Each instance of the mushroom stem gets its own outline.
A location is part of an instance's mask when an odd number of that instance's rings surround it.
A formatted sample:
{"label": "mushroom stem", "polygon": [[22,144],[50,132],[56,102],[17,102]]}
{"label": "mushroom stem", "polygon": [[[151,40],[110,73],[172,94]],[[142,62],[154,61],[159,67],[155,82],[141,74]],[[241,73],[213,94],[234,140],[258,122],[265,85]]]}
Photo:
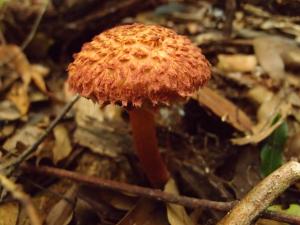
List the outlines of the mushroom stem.
{"label": "mushroom stem", "polygon": [[130,119],[131,123],[134,142],[135,149],[137,153],[142,167],[152,186],[161,188],[167,181],[169,177],[169,173],[163,160],[159,152],[157,142],[155,124],[153,112],[144,108],[134,108],[129,111]]}

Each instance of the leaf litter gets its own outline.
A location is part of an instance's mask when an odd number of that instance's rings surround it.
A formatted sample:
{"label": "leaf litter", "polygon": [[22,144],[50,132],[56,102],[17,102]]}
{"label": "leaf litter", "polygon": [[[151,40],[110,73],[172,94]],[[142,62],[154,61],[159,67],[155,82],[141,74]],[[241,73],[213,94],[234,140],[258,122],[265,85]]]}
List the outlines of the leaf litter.
{"label": "leaf litter", "polygon": [[[273,14],[264,3],[254,5],[250,3],[242,4],[235,10],[231,38],[223,35],[226,17],[225,5],[211,2],[184,1],[155,6],[151,9],[138,10],[144,2],[140,1],[125,1],[121,4],[116,1],[98,5],[80,1],[50,2],[36,36],[25,50],[17,45],[30,31],[32,18],[38,14],[40,4],[35,2],[33,8],[23,3],[9,0],[0,25],[6,28],[2,32],[8,43],[17,43],[0,46],[0,91],[1,95],[0,118],[1,164],[15,157],[35,142],[71,95],[64,86],[66,76],[65,67],[73,53],[77,51],[85,40],[116,23],[107,21],[132,22],[154,23],[173,28],[178,32],[186,35],[201,48],[212,64],[213,78],[207,87],[200,90],[188,101],[174,107],[163,108],[157,116],[157,126],[160,146],[174,179],[169,182],[166,190],[190,196],[221,201],[240,199],[261,179],[261,171],[265,175],[272,171],[280,164],[292,158],[300,159],[298,148],[300,112],[299,43],[299,19],[281,13],[285,6]],[[30,157],[30,162],[40,165],[44,164],[66,168],[85,174],[148,186],[134,153],[126,111],[117,106],[100,106],[81,98],[67,115],[41,144],[37,152]],[[46,177],[35,177],[18,172],[12,177],[29,192],[47,224],[131,224],[216,224],[224,215],[208,209],[189,211],[178,205],[159,203],[121,193],[73,184]],[[7,224],[29,224],[26,212],[7,195],[0,207],[0,218]],[[274,210],[281,211],[280,204],[289,205],[294,203],[293,208],[298,208],[295,190],[287,190],[291,198],[280,197],[275,203]],[[270,220],[259,220],[256,224],[271,225],[278,222]],[[290,128],[282,135],[276,135],[284,126]],[[135,3],[132,13],[126,10]],[[78,18],[78,8],[84,9]],[[34,46],[44,46],[39,50]]]}

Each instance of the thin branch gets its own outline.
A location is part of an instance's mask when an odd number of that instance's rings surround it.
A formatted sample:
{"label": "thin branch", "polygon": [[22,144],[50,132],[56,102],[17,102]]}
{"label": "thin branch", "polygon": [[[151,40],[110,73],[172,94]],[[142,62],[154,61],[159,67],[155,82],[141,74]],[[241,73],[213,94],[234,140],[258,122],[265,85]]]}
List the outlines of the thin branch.
{"label": "thin branch", "polygon": [[[132,185],[115,181],[102,179],[102,178],[84,175],[78,173],[56,168],[44,166],[36,167],[22,164],[21,167],[26,172],[52,176],[69,179],[78,182],[98,187],[116,191],[121,192],[130,193],[139,196],[158,201],[178,204],[190,208],[208,208],[220,211],[228,211],[234,206],[236,202],[221,202],[195,198],[177,195],[172,194],[164,192],[159,189],[154,189]],[[272,219],[277,221],[284,222],[291,224],[300,224],[300,217],[291,216],[286,214],[275,212],[265,211],[261,213],[261,217]]]}
{"label": "thin branch", "polygon": [[[217,225],[250,225],[254,219],[258,216],[285,190],[296,181],[300,178],[300,163],[291,161],[282,166],[278,169],[268,176],[257,185],[235,206],[230,213],[227,214]],[[270,213],[267,215],[273,218],[271,219],[277,219],[274,216],[274,212]],[[290,223],[296,224],[300,224],[300,220],[299,219],[295,221]]]}
{"label": "thin branch", "polygon": [[13,197],[22,203],[22,204],[25,208],[27,212],[27,214],[30,220],[32,225],[42,225],[42,221],[35,207],[34,206],[32,201],[30,197],[25,193],[14,183],[6,177],[4,175],[0,174],[0,182],[3,187],[12,194]]}
{"label": "thin branch", "polygon": [[18,165],[27,159],[30,155],[36,151],[38,147],[45,139],[48,135],[54,128],[63,118],[67,113],[80,97],[79,95],[75,95],[71,100],[71,101],[66,104],[59,115],[54,119],[41,136],[37,139],[35,143],[23,152],[18,157],[13,159],[7,163],[7,164],[0,167],[0,171],[5,170],[3,169],[8,169],[8,171],[6,171],[6,175],[10,174],[15,170]]}
{"label": "thin branch", "polygon": [[143,197],[160,201],[178,204],[182,205],[189,208],[197,208],[199,207],[210,208],[221,211],[227,211],[232,208],[235,202],[222,202],[212,201],[204,199],[200,199],[176,195],[164,192],[159,189],[153,189],[129,184],[116,181],[103,179],[98,177],[88,176],[78,173],[62,169],[54,168],[55,167],[42,166],[36,167],[22,164],[21,168],[27,172],[40,174],[45,175],[45,174],[57,177],[64,178],[94,186],[116,191],[128,193],[137,195]]}
{"label": "thin branch", "polygon": [[49,2],[49,0],[44,0],[44,4],[41,9],[39,14],[38,14],[36,18],[29,34],[23,42],[21,46],[21,49],[24,50],[32,40],[35,35],[39,25],[46,10]]}

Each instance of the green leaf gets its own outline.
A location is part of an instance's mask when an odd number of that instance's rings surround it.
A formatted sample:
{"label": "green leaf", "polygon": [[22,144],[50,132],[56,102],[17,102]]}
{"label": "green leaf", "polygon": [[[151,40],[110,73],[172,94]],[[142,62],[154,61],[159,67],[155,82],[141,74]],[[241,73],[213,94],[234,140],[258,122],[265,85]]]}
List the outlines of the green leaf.
{"label": "green leaf", "polygon": [[[284,147],[288,137],[288,127],[286,122],[283,122],[268,138],[262,148],[261,151],[260,158],[261,156],[261,172],[263,176],[267,176],[283,164],[283,153]],[[279,118],[278,115],[274,120],[274,124]]]}
{"label": "green leaf", "polygon": [[289,215],[298,216],[300,216],[300,206],[296,204],[291,204],[290,203],[289,208],[285,209],[283,209],[281,205],[275,205],[268,207],[268,210],[273,211],[285,213]]}

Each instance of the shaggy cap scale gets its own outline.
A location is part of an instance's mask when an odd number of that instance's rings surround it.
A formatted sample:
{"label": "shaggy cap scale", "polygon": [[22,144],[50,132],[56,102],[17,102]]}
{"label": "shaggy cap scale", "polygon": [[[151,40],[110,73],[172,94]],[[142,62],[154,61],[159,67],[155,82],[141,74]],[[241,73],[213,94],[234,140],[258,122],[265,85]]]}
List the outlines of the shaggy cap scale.
{"label": "shaggy cap scale", "polygon": [[69,65],[68,69],[69,75],[68,82],[71,89],[85,97],[100,103],[114,103],[118,102],[125,106],[129,103],[135,106],[140,106],[145,102],[149,102],[154,105],[162,103],[167,104],[181,97],[185,97],[189,96],[209,79],[211,74],[210,69],[210,65],[202,54],[200,49],[193,45],[189,39],[183,36],[177,34],[171,30],[160,26],[154,25],[133,24],[127,25],[119,26],[106,31],[94,37],[92,41],[84,44],[80,52],[74,55],[74,61]]}

